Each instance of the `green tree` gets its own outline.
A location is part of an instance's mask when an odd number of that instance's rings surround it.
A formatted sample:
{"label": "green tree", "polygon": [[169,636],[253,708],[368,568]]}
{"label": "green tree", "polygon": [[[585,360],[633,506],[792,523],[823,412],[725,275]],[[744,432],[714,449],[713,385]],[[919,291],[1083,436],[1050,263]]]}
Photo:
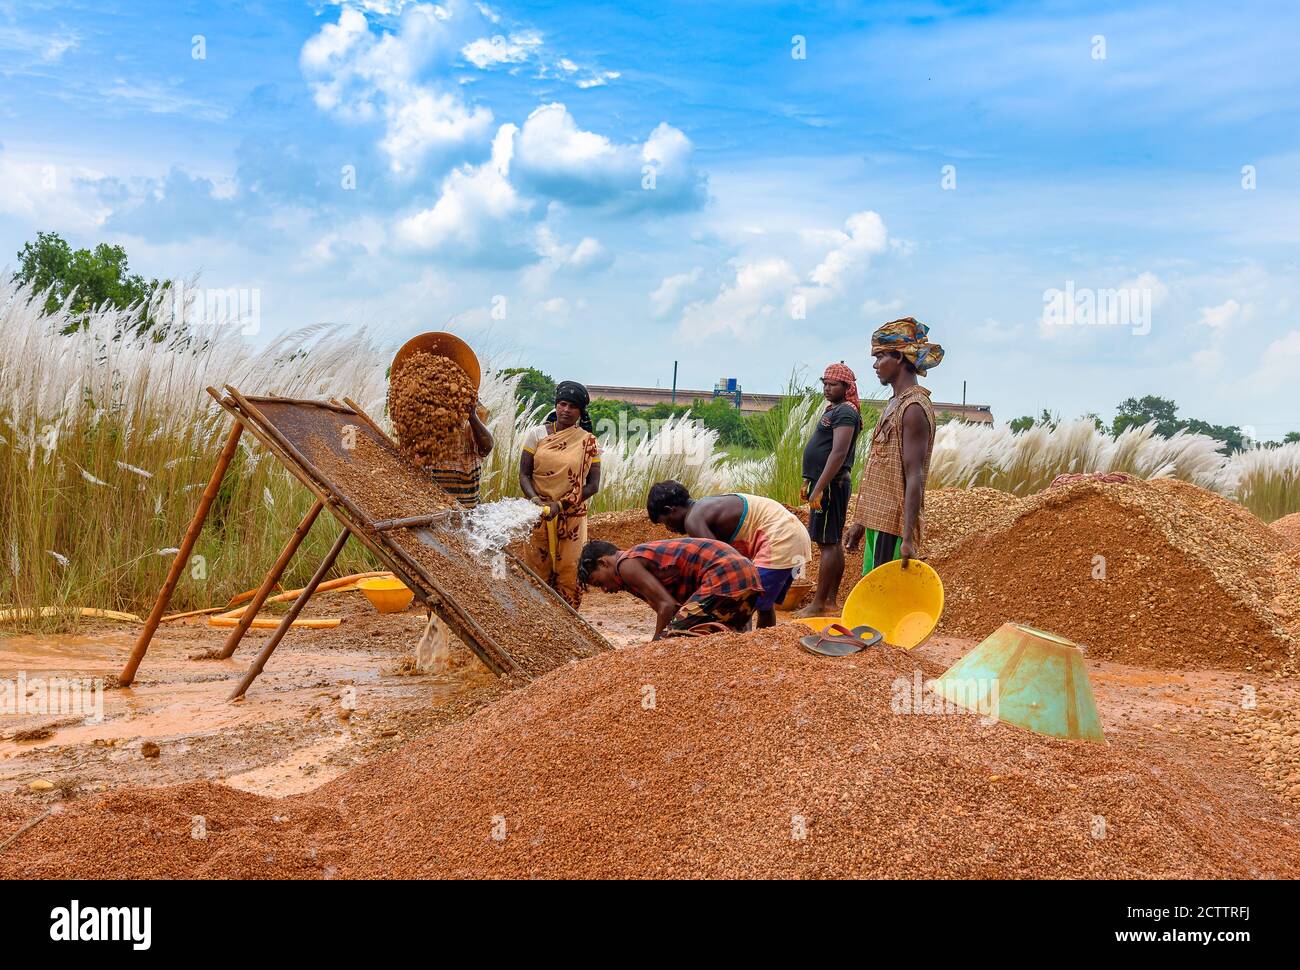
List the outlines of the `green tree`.
{"label": "green tree", "polygon": [[1240,427],[1215,425],[1199,419],[1184,419],[1177,416],[1178,407],[1175,402],[1157,396],[1147,395],[1140,399],[1128,398],[1120,405],[1112,426],[1114,436],[1131,427],[1141,426],[1154,421],[1157,433],[1163,437],[1170,437],[1179,431],[1202,434],[1224,443],[1228,454],[1244,449],[1248,445]]}
{"label": "green tree", "polygon": [[724,398],[716,398],[710,401],[696,400],[691,409],[692,414],[708,428],[718,433],[720,442],[724,445],[734,445],[746,447],[755,447],[758,441],[741,412],[732,402]]}
{"label": "green tree", "polygon": [[522,375],[515,392],[517,400],[523,405],[530,406],[553,403],[555,399],[556,383],[550,376],[533,367],[518,367],[502,370],[504,376]]}
{"label": "green tree", "polygon": [[1112,423],[1112,435],[1117,436],[1128,428],[1140,426],[1155,421],[1157,433],[1164,437],[1171,437],[1181,427],[1177,417],[1177,405],[1173,401],[1152,395],[1147,395],[1139,399],[1129,398],[1120,404],[1115,418]]}
{"label": "green tree", "polygon": [[[18,253],[19,269],[15,279],[21,284],[32,284],[37,292],[45,292],[44,312],[53,313],[68,300],[72,320],[64,330],[65,334],[87,324],[89,312],[107,304],[121,310],[136,305],[147,306],[156,290],[169,284],[130,273],[127,255],[122,246],[101,243],[92,250],[84,249],[73,250],[58,233],[39,232],[35,242],[27,242]],[[146,313],[142,313],[137,329],[146,331],[155,321]]]}
{"label": "green tree", "polygon": [[1283,440],[1284,444],[1300,442],[1300,432],[1293,431],[1288,433]]}
{"label": "green tree", "polygon": [[621,414],[626,413],[628,423],[639,415],[637,406],[630,403],[600,398],[593,399],[588,408],[588,415],[599,432],[602,421],[609,421],[615,426],[619,426]]}
{"label": "green tree", "polygon": [[1020,433],[1038,425],[1054,428],[1060,423],[1060,417],[1052,413],[1045,407],[1037,419],[1027,415],[1012,420],[1009,425],[1010,429],[1013,433]]}

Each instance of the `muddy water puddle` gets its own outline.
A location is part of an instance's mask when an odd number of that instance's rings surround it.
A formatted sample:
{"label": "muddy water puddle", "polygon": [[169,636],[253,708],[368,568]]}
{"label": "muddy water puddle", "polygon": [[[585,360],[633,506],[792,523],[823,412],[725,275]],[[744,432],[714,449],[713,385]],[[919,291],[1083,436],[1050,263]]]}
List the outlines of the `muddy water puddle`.
{"label": "muddy water puddle", "polygon": [[[0,695],[18,702],[0,709],[0,789],[37,798],[46,784],[92,792],[125,784],[170,784],[199,778],[214,779],[264,794],[294,794],[322,784],[348,767],[419,734],[443,712],[495,686],[497,681],[458,641],[453,644],[450,669],[435,675],[412,673],[412,630],[423,619],[413,613],[379,617],[359,603],[335,631],[291,631],[243,700],[232,704],[227,698],[262,644],[252,635],[229,660],[190,659],[223,644],[227,631],[198,622],[159,631],[131,688],[103,690],[104,678],[119,672],[139,633],[136,627],[67,635],[13,637],[0,640]],[[74,706],[47,685],[75,683],[85,688]]]}

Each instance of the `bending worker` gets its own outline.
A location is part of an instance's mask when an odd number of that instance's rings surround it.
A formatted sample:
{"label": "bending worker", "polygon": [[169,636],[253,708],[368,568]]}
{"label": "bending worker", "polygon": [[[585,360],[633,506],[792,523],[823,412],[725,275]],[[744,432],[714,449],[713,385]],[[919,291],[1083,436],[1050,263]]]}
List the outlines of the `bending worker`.
{"label": "bending worker", "polygon": [[519,468],[521,493],[543,509],[543,518],[533,530],[524,549],[526,564],[561,594],[575,609],[580,605],[582,586],[578,579],[578,559],[587,539],[587,502],[600,488],[600,451],[587,410],[591,397],[584,386],[574,381],[564,381],[557,385],[554,409],[543,423],[525,434]]}
{"label": "bending worker", "polygon": [[928,340],[929,327],[910,316],[885,324],[873,333],[871,348],[876,373],[881,385],[891,386],[893,392],[871,436],[868,462],[860,483],[854,519],[846,534],[846,548],[852,552],[866,536],[862,573],[893,559],[901,559],[904,567],[917,555],[922,543],[923,507],[936,424],[928,390],[918,384],[918,378],[943,360],[943,347]]}
{"label": "bending worker", "polygon": [[726,542],[754,563],[763,587],[755,606],[759,629],[775,625],[776,605],[784,598],[797,574],[801,574],[811,559],[811,542],[807,531],[798,518],[777,501],[766,497],[737,493],[693,499],[684,484],[669,480],[652,485],[647,498],[647,512],[650,520],[677,534]]}
{"label": "bending worker", "polygon": [[746,631],[762,588],[756,566],[728,544],[712,539],[680,538],[647,542],[622,552],[613,543],[597,540],[588,543],[582,551],[579,573],[581,583],[595,585],[609,593],[625,590],[651,605],[657,617],[654,638],[690,632]]}

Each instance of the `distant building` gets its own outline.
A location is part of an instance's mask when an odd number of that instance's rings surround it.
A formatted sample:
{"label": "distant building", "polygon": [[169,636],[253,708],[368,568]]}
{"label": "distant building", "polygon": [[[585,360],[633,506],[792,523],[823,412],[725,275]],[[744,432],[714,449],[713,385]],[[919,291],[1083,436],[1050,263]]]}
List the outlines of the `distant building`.
{"label": "distant building", "polygon": [[[647,408],[660,403],[672,403],[673,393],[671,388],[622,387],[590,384],[586,385],[593,399],[597,398],[628,403]],[[938,417],[942,419],[946,415],[973,423],[993,424],[994,419],[989,405],[944,403],[935,401],[932,405]],[[757,413],[769,410],[781,401],[782,395],[742,392],[740,410],[745,413]],[[676,403],[687,406],[697,399],[707,402],[714,398],[714,389],[688,389],[678,388],[676,392]]]}

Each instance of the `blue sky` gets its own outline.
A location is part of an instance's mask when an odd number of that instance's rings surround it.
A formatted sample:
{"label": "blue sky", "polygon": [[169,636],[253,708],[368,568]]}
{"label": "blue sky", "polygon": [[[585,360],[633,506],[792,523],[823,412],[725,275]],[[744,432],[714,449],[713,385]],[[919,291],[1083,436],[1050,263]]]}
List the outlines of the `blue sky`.
{"label": "blue sky", "polygon": [[[777,390],[795,367],[814,377],[828,361],[844,359],[872,386],[867,345],[873,326],[906,313],[927,321],[948,355],[927,381],[938,399],[989,402],[1001,420],[1046,408],[1068,417],[1093,410],[1108,419],[1123,398],[1152,392],[1174,398],[1186,415],[1252,427],[1265,440],[1300,428],[1300,57],[1300,8],[1288,3],[950,3],[810,4],[275,2],[253,3],[0,3],[0,266],[39,230],[57,230],[77,246],[120,241],[142,274],[260,291],[263,335],[322,321],[364,324],[390,339],[448,324],[497,358],[592,383],[667,384],[678,359],[682,386],[705,387],[728,375],[755,391]],[[1048,291],[1130,292],[1149,313],[1114,310],[1062,327],[1045,318]]]}

